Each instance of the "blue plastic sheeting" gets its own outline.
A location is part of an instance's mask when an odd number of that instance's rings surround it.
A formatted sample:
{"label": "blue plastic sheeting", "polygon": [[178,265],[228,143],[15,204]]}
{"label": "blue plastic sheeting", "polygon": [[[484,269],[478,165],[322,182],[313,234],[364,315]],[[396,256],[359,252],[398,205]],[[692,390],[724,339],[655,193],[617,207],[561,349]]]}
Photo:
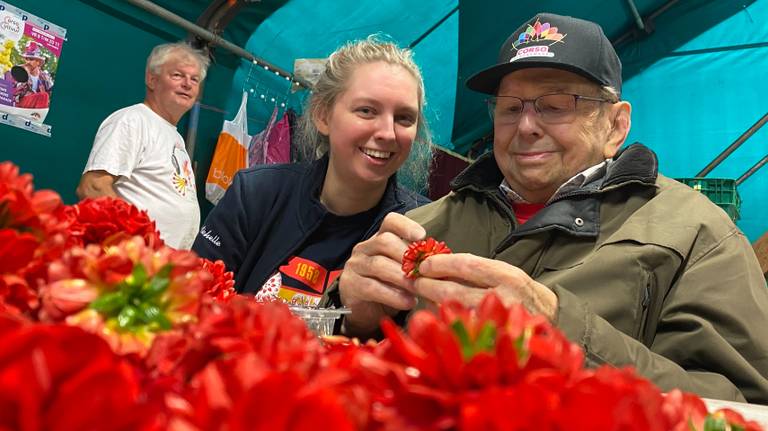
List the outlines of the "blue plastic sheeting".
{"label": "blue plastic sheeting", "polygon": [[[635,76],[624,84],[623,97],[633,104],[633,122],[629,140],[642,142],[658,152],[661,172],[670,177],[693,177],[768,111],[768,4],[768,0],[760,0],[683,45]],[[768,167],[764,167],[739,186],[738,190],[742,200],[741,217],[737,224],[753,242],[768,230]],[[748,140],[707,176],[710,178],[738,178],[768,153],[768,125]],[[696,19],[696,14],[687,14],[677,19],[674,25],[666,28],[684,27],[688,19]],[[626,54],[623,58],[625,63],[642,60]]]}
{"label": "blue plastic sheeting", "polygon": [[[457,66],[458,20],[455,11],[459,0],[435,0],[427,2],[412,2],[401,0],[383,0],[375,2],[361,2],[354,0],[337,0],[324,7],[322,3],[306,0],[292,0],[273,14],[254,31],[245,48],[256,56],[289,71],[293,71],[294,58],[325,58],[344,42],[364,38],[373,33],[378,33],[404,47],[414,44],[415,59],[422,69],[425,81],[427,102],[426,113],[437,142],[449,145],[452,126]],[[275,105],[283,103],[300,111],[307,94],[306,90],[290,94],[288,82],[263,69],[244,61],[234,76],[233,87],[226,109],[233,116],[238,107],[243,89],[250,92],[248,109],[250,133],[255,133],[263,129]],[[434,30],[429,30],[440,22]]]}

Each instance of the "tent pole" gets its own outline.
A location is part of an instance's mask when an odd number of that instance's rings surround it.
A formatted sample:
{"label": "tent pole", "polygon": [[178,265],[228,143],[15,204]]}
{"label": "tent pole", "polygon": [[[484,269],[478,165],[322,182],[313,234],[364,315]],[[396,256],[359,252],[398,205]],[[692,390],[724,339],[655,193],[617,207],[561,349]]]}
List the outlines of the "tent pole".
{"label": "tent pole", "polygon": [[[669,1],[657,9],[649,15],[647,17],[645,20],[640,19],[644,23],[649,23],[648,27],[644,24],[643,30],[647,33],[651,33],[653,29],[653,20],[660,15],[676,4],[680,0],[669,0]],[[636,37],[636,30],[631,29],[612,41],[615,48],[617,48],[622,44],[630,39]]]}
{"label": "tent pole", "polygon": [[179,16],[168,10],[163,8],[148,0],[125,0],[128,2],[150,13],[176,25],[198,36],[212,44],[219,46],[239,56],[264,67],[273,72],[300,85],[308,90],[312,86],[305,80],[294,76],[290,73],[268,62],[257,57],[240,47],[201,27]]}
{"label": "tent pole", "polygon": [[641,17],[637,8],[633,0],[626,0],[629,6],[636,23],[638,28],[642,31],[645,30],[645,26],[642,17]]}
{"label": "tent pole", "polygon": [[768,155],[766,155],[746,172],[740,177],[736,181],[737,186],[744,182],[745,180],[757,171],[768,162]]}
{"label": "tent pole", "polygon": [[455,7],[443,17],[439,20],[420,36],[408,45],[408,49],[412,49],[444,22],[452,15],[458,11],[459,7],[458,5]]}
{"label": "tent pole", "polygon": [[185,140],[185,145],[190,159],[193,159],[195,151],[196,143],[197,131],[199,122],[200,108],[200,102],[196,101],[191,110],[190,109],[190,113],[187,130],[187,136]]}
{"label": "tent pole", "polygon": [[703,169],[698,174],[697,172],[696,177],[704,177],[708,174],[735,150],[768,122],[768,112],[763,116],[728,147]]}

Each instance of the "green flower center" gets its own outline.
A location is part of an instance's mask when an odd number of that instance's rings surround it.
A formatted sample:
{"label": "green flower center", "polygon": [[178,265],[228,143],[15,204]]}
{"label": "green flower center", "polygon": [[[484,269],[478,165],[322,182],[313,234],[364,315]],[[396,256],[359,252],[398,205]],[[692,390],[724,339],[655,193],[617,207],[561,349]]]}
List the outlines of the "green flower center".
{"label": "green flower center", "polygon": [[154,276],[149,277],[143,264],[136,264],[131,274],[115,287],[115,290],[104,294],[90,303],[89,307],[95,310],[105,317],[108,325],[112,326],[120,332],[142,332],[146,331],[155,332],[172,329],[172,324],[165,313],[171,301],[164,298],[164,294],[170,284],[171,264],[166,264]]}
{"label": "green flower center", "polygon": [[460,320],[456,320],[451,326],[454,333],[457,337],[460,345],[463,357],[467,361],[471,360],[475,355],[481,352],[493,352],[495,347],[497,330],[494,324],[490,322],[486,322],[473,340],[465,326]]}

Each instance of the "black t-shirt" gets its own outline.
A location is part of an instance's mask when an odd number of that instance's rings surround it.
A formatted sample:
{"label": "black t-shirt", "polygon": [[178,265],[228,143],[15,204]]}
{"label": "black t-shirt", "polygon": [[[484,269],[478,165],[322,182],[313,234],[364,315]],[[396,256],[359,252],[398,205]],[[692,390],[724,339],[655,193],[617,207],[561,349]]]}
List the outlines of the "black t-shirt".
{"label": "black t-shirt", "polygon": [[317,305],[325,290],[339,275],[354,246],[359,242],[370,228],[379,208],[377,206],[369,210],[349,216],[339,216],[329,213],[324,218],[320,225],[305,241],[295,254],[280,266],[278,272],[271,276],[258,293],[256,298],[279,298],[287,303],[312,306]]}

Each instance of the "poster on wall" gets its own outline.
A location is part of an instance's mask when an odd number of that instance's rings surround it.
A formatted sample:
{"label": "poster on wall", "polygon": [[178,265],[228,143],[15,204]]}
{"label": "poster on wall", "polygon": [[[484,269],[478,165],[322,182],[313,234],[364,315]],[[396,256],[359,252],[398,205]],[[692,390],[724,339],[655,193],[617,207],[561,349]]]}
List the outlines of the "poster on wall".
{"label": "poster on wall", "polygon": [[0,0],[0,123],[21,128],[50,137],[51,127],[44,122],[51,105],[51,99],[55,91],[56,74],[66,33],[65,29],[11,5]]}

